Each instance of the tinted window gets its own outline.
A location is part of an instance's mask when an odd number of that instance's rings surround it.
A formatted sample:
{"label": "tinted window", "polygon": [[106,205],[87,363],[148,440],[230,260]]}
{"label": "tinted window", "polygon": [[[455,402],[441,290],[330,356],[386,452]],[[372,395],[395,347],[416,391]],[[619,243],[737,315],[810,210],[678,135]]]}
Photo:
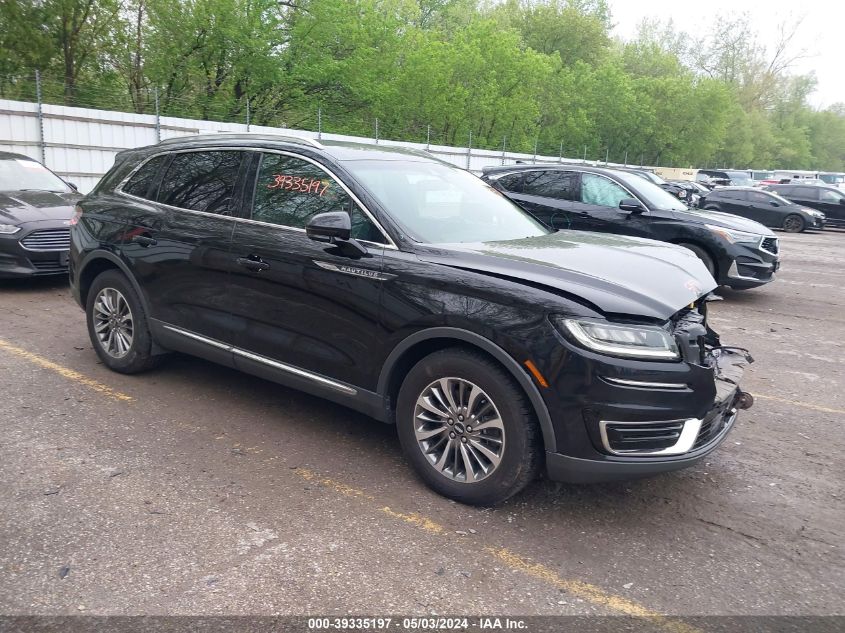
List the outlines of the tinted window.
{"label": "tinted window", "polygon": [[749,192],[748,194],[750,202],[756,205],[767,205],[775,200],[772,196],[759,192]]}
{"label": "tinted window", "polygon": [[734,190],[724,190],[720,192],[721,197],[724,198],[734,200],[746,200],[746,192],[742,191]]}
{"label": "tinted window", "polygon": [[236,151],[209,151],[207,152],[188,152],[174,155],[159,187],[158,201],[175,207],[223,215],[233,215],[233,192],[244,152]]}
{"label": "tinted window", "polygon": [[530,171],[525,174],[522,186],[522,193],[566,200],[574,200],[577,175],[571,172],[559,171]]}
{"label": "tinted window", "polygon": [[299,158],[277,154],[264,154],[258,174],[252,214],[254,220],[290,227],[304,229],[309,219],[315,214],[332,211],[345,211],[351,214],[352,238],[386,244],[386,239],[375,225],[362,211],[341,186],[324,171],[315,165]]}
{"label": "tinted window", "polygon": [[842,197],[841,193],[828,190],[820,190],[820,197],[821,201],[826,202],[838,203]]}
{"label": "tinted window", "polygon": [[624,199],[633,197],[625,189],[608,178],[589,173],[582,174],[581,189],[581,201],[586,204],[590,204],[609,207],[618,207],[620,201]]}
{"label": "tinted window", "polygon": [[791,195],[798,198],[812,200],[818,200],[818,190],[814,187],[795,187],[792,192]]}
{"label": "tinted window", "polygon": [[522,193],[522,184],[523,174],[520,173],[506,175],[500,178],[496,182],[505,190],[511,192],[518,193]]}
{"label": "tinted window", "polygon": [[150,187],[154,183],[160,168],[169,157],[169,155],[162,155],[151,159],[142,165],[138,171],[133,175],[122,189],[125,193],[142,198],[151,199],[155,199],[155,192],[150,193]]}
{"label": "tinted window", "polygon": [[772,190],[779,194],[783,196],[793,196],[795,187],[779,187]]}

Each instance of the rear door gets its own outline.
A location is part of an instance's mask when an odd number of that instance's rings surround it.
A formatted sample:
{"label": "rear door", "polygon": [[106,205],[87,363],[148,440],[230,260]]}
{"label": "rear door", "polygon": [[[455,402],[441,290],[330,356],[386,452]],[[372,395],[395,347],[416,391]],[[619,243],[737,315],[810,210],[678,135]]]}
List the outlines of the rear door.
{"label": "rear door", "polygon": [[[350,190],[319,162],[293,152],[264,152],[258,157],[250,177],[252,201],[250,219],[236,222],[230,261],[234,267],[227,303],[235,323],[235,364],[241,368],[259,374],[279,372],[306,381],[301,387],[307,389],[309,382],[344,390],[333,382],[375,389],[375,372],[371,356],[380,339],[379,304],[382,281],[382,254],[389,240]],[[369,254],[355,258],[343,254],[338,247],[309,239],[305,232],[306,223],[314,214],[331,211],[345,211],[351,214],[354,237],[366,245]]]}
{"label": "rear door", "polygon": [[[190,338],[197,335],[217,341],[230,343],[231,331],[226,295],[232,263],[229,252],[235,219],[243,214],[237,187],[239,177],[245,169],[250,153],[236,150],[192,150],[161,155],[157,180],[145,191],[150,201],[140,200],[133,208],[121,249],[148,300],[152,317],[170,333]],[[124,192],[137,196],[129,181]]]}

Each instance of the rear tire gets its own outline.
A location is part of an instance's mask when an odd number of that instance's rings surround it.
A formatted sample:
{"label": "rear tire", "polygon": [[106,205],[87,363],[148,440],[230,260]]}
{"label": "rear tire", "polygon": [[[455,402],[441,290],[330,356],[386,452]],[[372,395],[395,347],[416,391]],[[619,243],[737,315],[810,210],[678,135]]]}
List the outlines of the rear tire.
{"label": "rear tire", "polygon": [[716,265],[711,255],[703,248],[697,245],[689,243],[679,243],[678,245],[688,249],[694,253],[702,262],[713,277],[716,278]]}
{"label": "rear tire", "polygon": [[86,307],[88,331],[94,349],[102,361],[108,368],[120,373],[131,374],[149,370],[160,362],[161,356],[152,354],[152,339],[143,307],[132,285],[122,273],[116,270],[107,270],[95,278],[88,292]]}
{"label": "rear tire", "polygon": [[492,505],[502,502],[520,491],[539,475],[543,459],[541,432],[532,409],[523,391],[503,368],[482,353],[459,348],[450,348],[433,353],[419,361],[408,373],[400,389],[396,413],[397,430],[404,454],[422,480],[440,494],[460,502],[475,505]]}
{"label": "rear tire", "polygon": [[792,214],[787,216],[784,220],[782,227],[785,232],[792,233],[797,233],[805,231],[805,223],[803,218],[800,215]]}

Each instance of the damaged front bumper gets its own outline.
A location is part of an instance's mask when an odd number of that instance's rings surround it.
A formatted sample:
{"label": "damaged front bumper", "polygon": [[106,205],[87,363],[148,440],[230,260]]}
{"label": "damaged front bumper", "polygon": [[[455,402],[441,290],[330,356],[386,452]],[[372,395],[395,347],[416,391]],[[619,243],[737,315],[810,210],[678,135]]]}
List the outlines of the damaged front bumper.
{"label": "damaged front bumper", "polygon": [[572,433],[567,444],[574,449],[547,453],[547,472],[553,480],[583,483],[639,478],[689,467],[704,458],[723,442],[735,423],[740,409],[750,408],[753,399],[739,387],[745,366],[754,361],[745,350],[722,346],[717,335],[706,324],[703,303],[700,310],[689,310],[677,317],[672,325],[683,354],[683,363],[635,363],[592,359],[588,366],[599,380],[591,381],[579,408],[589,442],[586,449]]}

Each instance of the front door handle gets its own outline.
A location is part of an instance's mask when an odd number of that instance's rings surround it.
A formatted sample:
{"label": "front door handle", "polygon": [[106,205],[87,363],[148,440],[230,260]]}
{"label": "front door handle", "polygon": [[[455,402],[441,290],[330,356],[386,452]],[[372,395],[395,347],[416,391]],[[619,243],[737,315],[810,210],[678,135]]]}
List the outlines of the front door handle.
{"label": "front door handle", "polygon": [[157,240],[152,237],[148,235],[134,235],[131,241],[143,247],[153,246],[157,245]]}
{"label": "front door handle", "polygon": [[260,257],[254,256],[248,257],[240,257],[236,259],[237,264],[255,272],[259,272],[270,268],[269,264],[263,261]]}

